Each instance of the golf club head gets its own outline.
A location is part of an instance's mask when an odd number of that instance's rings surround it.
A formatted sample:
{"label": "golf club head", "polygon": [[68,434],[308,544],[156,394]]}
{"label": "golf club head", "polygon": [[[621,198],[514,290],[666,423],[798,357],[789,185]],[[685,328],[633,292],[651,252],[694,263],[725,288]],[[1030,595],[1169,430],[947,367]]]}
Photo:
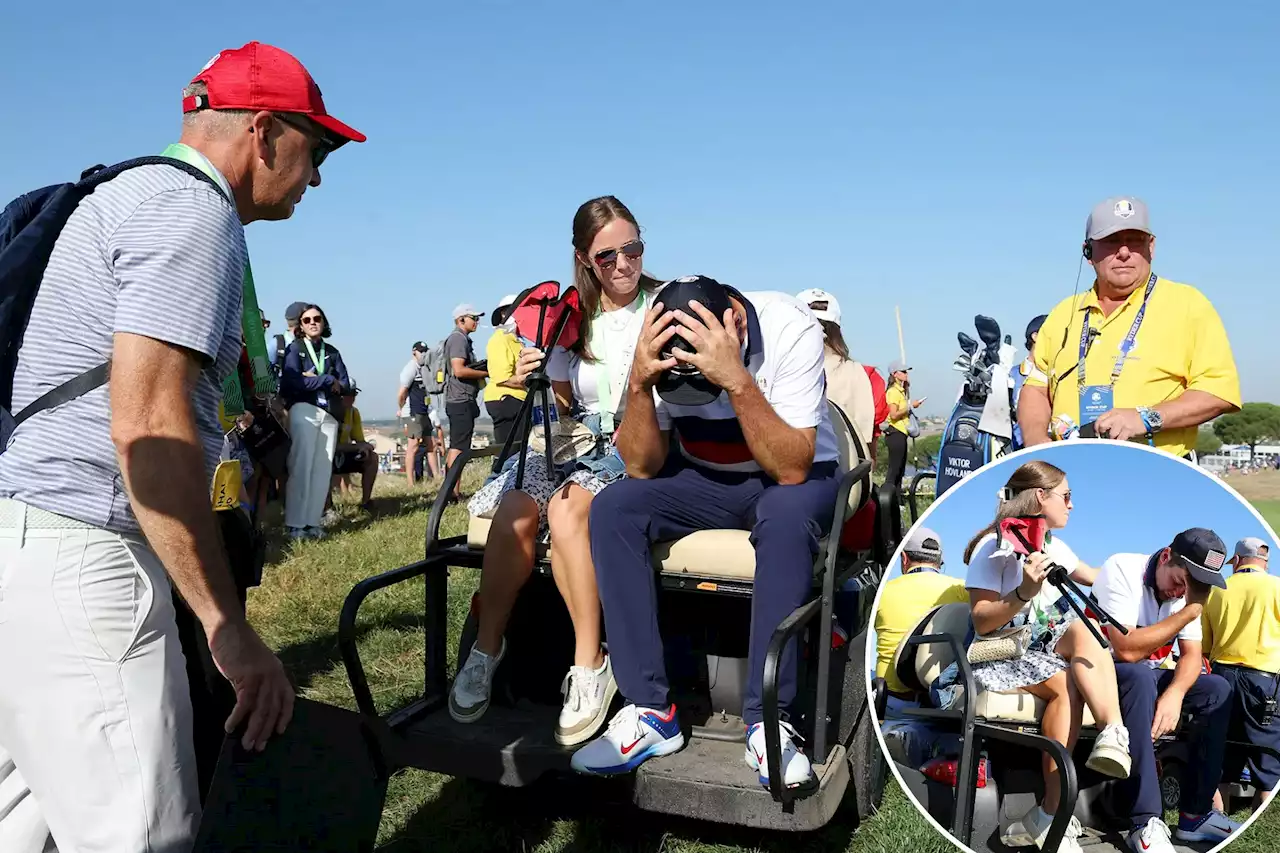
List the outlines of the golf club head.
{"label": "golf club head", "polygon": [[974,320],[974,324],[980,338],[984,345],[983,359],[986,364],[994,364],[999,361],[1000,329],[997,322],[992,318],[981,315],[977,315]]}
{"label": "golf club head", "polygon": [[963,332],[959,332],[957,336],[958,341],[963,351],[971,356],[976,353],[979,343]]}
{"label": "golf club head", "polygon": [[1012,336],[1007,333],[1004,337],[1004,343],[1007,345],[1012,345]]}

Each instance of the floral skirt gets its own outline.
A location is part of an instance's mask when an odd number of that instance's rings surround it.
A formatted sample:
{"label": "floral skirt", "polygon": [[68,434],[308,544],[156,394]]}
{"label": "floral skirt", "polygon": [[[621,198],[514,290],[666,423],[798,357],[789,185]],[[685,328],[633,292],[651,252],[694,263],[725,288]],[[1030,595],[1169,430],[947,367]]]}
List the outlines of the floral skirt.
{"label": "floral skirt", "polygon": [[1042,683],[1068,667],[1068,662],[1055,652],[1056,646],[1071,624],[1080,618],[1077,613],[1064,605],[1065,612],[1035,638],[1024,655],[1019,658],[971,665],[979,689],[995,692],[1011,692],[1017,689]]}
{"label": "floral skirt", "polygon": [[[570,484],[575,484],[585,489],[594,496],[610,484],[589,470],[575,470],[559,485],[547,476],[546,456],[530,450],[525,463],[523,484],[520,490],[533,499],[539,508],[540,522],[538,538],[542,542],[548,538],[547,507],[554,494]],[[515,489],[517,470],[514,456],[500,473],[475,493],[468,503],[468,510],[471,515],[484,518],[491,518],[504,496]]]}

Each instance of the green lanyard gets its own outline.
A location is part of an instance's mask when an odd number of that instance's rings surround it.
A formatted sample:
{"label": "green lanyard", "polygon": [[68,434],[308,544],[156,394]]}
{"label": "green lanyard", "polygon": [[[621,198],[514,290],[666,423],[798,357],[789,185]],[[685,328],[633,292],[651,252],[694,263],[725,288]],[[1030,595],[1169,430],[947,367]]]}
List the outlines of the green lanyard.
{"label": "green lanyard", "polygon": [[[595,351],[597,325],[593,322],[590,337],[590,346],[597,360],[594,366],[596,377],[597,395],[599,400],[602,435],[611,436],[615,428],[614,416],[618,403],[614,388],[613,378],[610,374],[611,367],[601,353]],[[646,309],[647,297],[645,291],[641,289],[637,298],[639,300],[638,313],[643,314]],[[623,362],[629,370],[629,360],[624,357]],[[611,369],[620,369],[623,365],[613,365]],[[635,341],[631,345],[631,352],[634,353]],[[601,340],[605,335],[601,334]]]}
{"label": "green lanyard", "polygon": [[325,371],[326,351],[325,345],[321,342],[318,356],[309,338],[304,337],[303,342],[315,366],[317,376],[323,375]]}
{"label": "green lanyard", "polygon": [[[242,289],[242,332],[254,379],[255,392],[263,395],[275,393],[276,385],[267,354],[267,349],[251,266],[246,255]],[[184,144],[174,143],[164,149],[160,155],[182,161],[199,169],[215,181],[228,200],[234,205],[229,186],[224,178],[201,153]],[[224,384],[224,401],[228,414],[236,414],[243,410],[243,400],[237,373],[233,371]]]}

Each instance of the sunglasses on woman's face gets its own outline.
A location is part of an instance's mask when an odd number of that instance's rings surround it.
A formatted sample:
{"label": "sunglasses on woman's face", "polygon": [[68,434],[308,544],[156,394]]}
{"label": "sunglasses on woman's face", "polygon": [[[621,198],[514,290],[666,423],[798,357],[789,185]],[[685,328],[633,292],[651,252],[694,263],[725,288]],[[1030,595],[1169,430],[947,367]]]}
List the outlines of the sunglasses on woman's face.
{"label": "sunglasses on woman's face", "polygon": [[594,262],[602,267],[610,266],[616,263],[619,252],[632,260],[638,259],[643,255],[645,247],[643,241],[638,238],[625,244],[619,248],[606,249],[596,253],[593,257]]}
{"label": "sunglasses on woman's face", "polygon": [[312,325],[318,325],[322,323],[322,317],[318,316],[310,316],[301,318],[301,322],[305,324]]}

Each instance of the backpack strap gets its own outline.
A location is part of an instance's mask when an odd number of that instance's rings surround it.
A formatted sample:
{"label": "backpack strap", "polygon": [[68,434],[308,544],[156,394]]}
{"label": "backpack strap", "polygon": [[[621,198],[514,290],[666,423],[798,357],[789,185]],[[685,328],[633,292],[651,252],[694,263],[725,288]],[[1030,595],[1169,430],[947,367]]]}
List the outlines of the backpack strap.
{"label": "backpack strap", "polygon": [[111,363],[109,361],[79,375],[65,383],[54,388],[35,400],[14,417],[14,428],[38,412],[60,405],[85,394],[106,383],[109,377]]}
{"label": "backpack strap", "polygon": [[[76,187],[82,195],[88,195],[99,185],[111,180],[129,169],[147,165],[164,165],[176,168],[214,187],[223,198],[234,207],[234,202],[226,194],[216,180],[198,168],[178,159],[163,156],[151,155],[124,161],[108,167],[100,163],[83,171]],[[45,393],[14,416],[13,428],[41,411],[61,405],[93,390],[108,382],[112,362],[108,360]]]}

